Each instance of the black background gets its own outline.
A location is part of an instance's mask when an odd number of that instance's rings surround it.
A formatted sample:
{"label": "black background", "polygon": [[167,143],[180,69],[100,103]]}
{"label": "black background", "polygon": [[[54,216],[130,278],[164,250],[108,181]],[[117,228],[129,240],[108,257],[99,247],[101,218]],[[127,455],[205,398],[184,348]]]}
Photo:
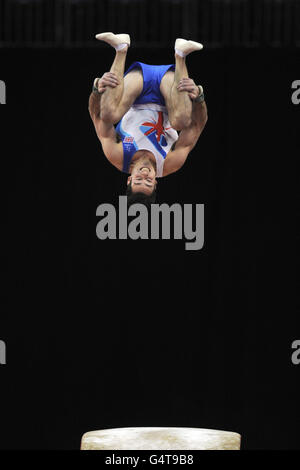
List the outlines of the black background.
{"label": "black background", "polygon": [[[296,138],[300,108],[291,103],[291,83],[299,77],[299,52],[295,49],[211,49],[192,54],[187,60],[190,76],[204,86],[209,116],[207,126],[183,168],[175,174],[159,181],[157,202],[205,203],[205,245],[201,251],[185,251],[184,241],[118,240],[99,241],[96,237],[96,207],[103,202],[116,203],[126,186],[126,175],[119,172],[105,159],[88,113],[88,99],[93,79],[109,69],[114,51],[105,45],[97,49],[1,49],[1,79],[7,83],[7,105],[0,107],[3,205],[3,224],[11,229],[2,244],[4,259],[9,261],[9,274],[4,280],[1,309],[1,338],[7,344],[7,364],[0,369],[1,389],[0,445],[2,449],[79,449],[82,434],[90,430],[128,426],[183,426],[230,430],[242,434],[242,449],[299,449],[299,367],[291,363],[291,342],[299,337],[292,301],[291,266],[295,257],[292,235],[296,181],[295,162],[299,151]],[[143,50],[133,46],[128,53],[127,66],[135,60],[156,64],[173,63],[172,43],[169,49]],[[8,220],[4,214],[8,203]]]}

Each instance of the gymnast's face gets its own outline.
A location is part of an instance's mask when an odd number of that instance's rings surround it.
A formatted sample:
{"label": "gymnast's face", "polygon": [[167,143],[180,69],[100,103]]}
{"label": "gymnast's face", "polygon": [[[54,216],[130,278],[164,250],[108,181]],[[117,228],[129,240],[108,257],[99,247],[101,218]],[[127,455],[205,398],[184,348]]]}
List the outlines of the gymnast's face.
{"label": "gymnast's face", "polygon": [[131,186],[132,192],[142,192],[147,195],[151,195],[156,186],[156,172],[152,162],[149,158],[143,157],[135,161],[131,169],[131,175],[128,179],[127,184],[131,182]]}

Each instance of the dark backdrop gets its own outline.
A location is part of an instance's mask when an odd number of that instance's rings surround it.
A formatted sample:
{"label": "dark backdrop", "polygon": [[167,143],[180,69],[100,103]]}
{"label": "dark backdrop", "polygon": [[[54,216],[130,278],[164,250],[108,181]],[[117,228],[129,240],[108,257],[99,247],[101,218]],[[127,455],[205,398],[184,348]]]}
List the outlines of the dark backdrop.
{"label": "dark backdrop", "polygon": [[[242,449],[299,449],[298,369],[291,361],[291,342],[297,338],[296,318],[290,301],[289,266],[294,254],[290,240],[284,242],[284,235],[289,234],[295,185],[294,161],[297,154],[296,129],[299,111],[291,102],[291,82],[298,78],[299,53],[294,49],[212,49],[190,55],[187,60],[191,78],[204,86],[209,115],[208,124],[183,168],[175,174],[159,181],[157,202],[205,203],[205,245],[201,251],[185,251],[183,241],[99,241],[95,234],[97,206],[104,202],[116,203],[119,194],[124,194],[126,178],[105,159],[88,113],[87,104],[93,78],[108,70],[113,56],[113,50],[104,46],[97,49],[58,50],[1,49],[1,78],[7,84],[7,105],[0,107],[4,201],[8,199],[10,236],[1,246],[10,268],[2,295],[1,338],[7,343],[7,364],[1,367],[1,405],[0,440],[2,449],[79,449],[82,434],[89,430],[128,426],[187,426],[230,430],[242,433]],[[155,64],[173,63],[172,47],[159,50],[129,49],[127,65],[136,59]]]}

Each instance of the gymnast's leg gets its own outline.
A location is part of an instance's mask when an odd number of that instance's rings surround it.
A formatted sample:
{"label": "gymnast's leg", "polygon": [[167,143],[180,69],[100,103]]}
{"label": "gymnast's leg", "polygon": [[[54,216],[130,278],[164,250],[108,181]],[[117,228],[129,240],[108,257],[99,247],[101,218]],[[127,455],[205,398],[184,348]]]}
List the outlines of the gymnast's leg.
{"label": "gymnast's leg", "polygon": [[143,77],[140,71],[136,70],[131,71],[124,79],[125,64],[128,48],[130,44],[130,38],[128,34],[101,33],[96,35],[97,40],[102,40],[114,47],[116,52],[114,60],[110,70],[111,73],[115,74],[119,82],[119,85],[113,88],[111,87],[107,87],[101,98],[101,116],[103,120],[115,124],[121,119],[141,92],[143,88]]}
{"label": "gymnast's leg", "polygon": [[192,107],[192,102],[188,95],[188,92],[182,92],[177,90],[180,79],[189,77],[186,65],[186,55],[192,52],[203,48],[202,44],[193,41],[189,41],[182,39],[177,39],[175,45],[175,73],[171,71],[166,72],[161,81],[160,90],[164,97],[168,111],[169,120],[173,128],[177,130],[181,130],[184,128],[189,126],[191,121]]}

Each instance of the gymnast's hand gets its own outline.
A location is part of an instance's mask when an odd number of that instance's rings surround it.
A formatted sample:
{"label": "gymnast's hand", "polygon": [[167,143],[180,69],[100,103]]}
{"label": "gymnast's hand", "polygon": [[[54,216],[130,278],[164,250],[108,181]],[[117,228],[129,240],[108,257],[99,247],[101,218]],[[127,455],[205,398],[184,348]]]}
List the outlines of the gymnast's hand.
{"label": "gymnast's hand", "polygon": [[193,80],[194,79],[188,78],[182,78],[179,82],[177,89],[179,91],[186,91],[191,99],[192,100],[196,99],[199,95],[199,89],[198,87]]}
{"label": "gymnast's hand", "polygon": [[107,86],[114,88],[120,84],[120,82],[115,74],[111,72],[106,72],[102,77],[98,79],[97,83],[96,87],[97,86],[99,93],[103,93],[106,89]]}

